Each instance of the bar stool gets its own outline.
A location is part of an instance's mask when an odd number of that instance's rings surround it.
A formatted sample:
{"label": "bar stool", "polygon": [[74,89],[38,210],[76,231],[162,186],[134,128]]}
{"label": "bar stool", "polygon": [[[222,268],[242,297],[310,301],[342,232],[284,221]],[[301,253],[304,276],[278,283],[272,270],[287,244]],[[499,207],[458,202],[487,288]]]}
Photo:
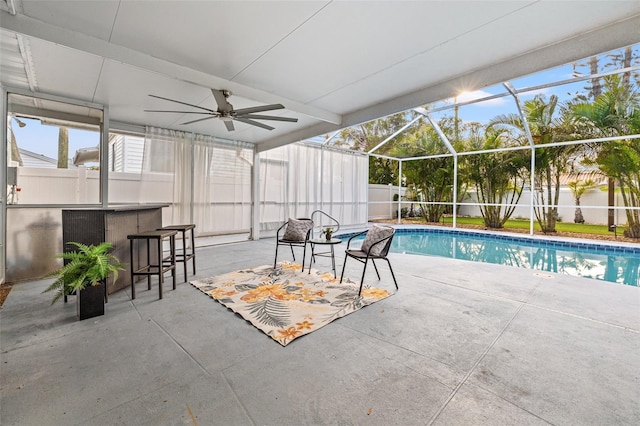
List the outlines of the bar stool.
{"label": "bar stool", "polygon": [[[175,243],[175,236],[178,231],[166,230],[154,230],[128,235],[127,237],[130,241],[130,249],[131,287],[132,299],[135,299],[135,276],[147,276],[148,285],[148,289],[151,290],[151,275],[158,275],[159,283],[159,299],[163,299],[163,291],[164,273],[171,270],[173,281],[173,289],[176,290],[176,266]],[[134,266],[134,241],[141,240],[146,241],[146,250],[147,258],[146,265],[138,265],[137,270]],[[157,241],[157,263],[153,263],[151,257],[151,240]],[[169,238],[170,246],[170,252],[168,256],[164,256],[163,249],[163,242]]]}
{"label": "bar stool", "polygon": [[[187,280],[187,264],[189,260],[192,260],[193,271],[193,275],[196,275],[195,252],[195,243],[194,234],[195,224],[185,224],[183,225],[171,225],[160,228],[159,230],[170,230],[177,231],[182,233],[182,249],[181,253],[176,252],[176,263],[183,262],[184,269],[185,283]],[[190,231],[191,250],[187,251],[186,235],[187,231]]]}

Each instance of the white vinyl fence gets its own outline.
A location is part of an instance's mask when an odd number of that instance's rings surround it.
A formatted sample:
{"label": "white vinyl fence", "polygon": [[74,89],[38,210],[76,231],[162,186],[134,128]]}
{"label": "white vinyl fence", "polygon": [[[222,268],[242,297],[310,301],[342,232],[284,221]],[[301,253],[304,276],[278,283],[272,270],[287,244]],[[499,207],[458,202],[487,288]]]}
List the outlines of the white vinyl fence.
{"label": "white vinyl fence", "polygon": [[[398,187],[391,185],[382,185],[370,184],[369,189],[369,220],[397,218],[398,202],[394,200],[394,195],[398,193]],[[580,200],[582,214],[587,224],[608,224],[607,192],[595,187],[585,191]],[[570,188],[561,188],[558,211],[560,222],[573,222],[576,208],[574,198]],[[475,205],[477,201],[475,193],[471,192],[459,205],[458,216],[468,216],[477,217],[482,216],[479,207]],[[529,219],[530,213],[530,191],[524,190],[514,214],[510,217],[514,218]],[[615,193],[615,224],[622,226],[626,224],[626,218],[621,194]],[[409,207],[410,202],[403,202],[401,207]]]}

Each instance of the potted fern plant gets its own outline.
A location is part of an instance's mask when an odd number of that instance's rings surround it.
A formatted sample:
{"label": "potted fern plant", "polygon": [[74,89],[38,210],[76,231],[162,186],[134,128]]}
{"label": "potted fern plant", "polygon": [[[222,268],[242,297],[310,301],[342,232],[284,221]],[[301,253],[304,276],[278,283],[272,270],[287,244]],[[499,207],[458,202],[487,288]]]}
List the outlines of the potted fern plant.
{"label": "potted fern plant", "polygon": [[64,296],[76,293],[77,316],[79,320],[90,318],[104,314],[104,306],[106,291],[106,280],[112,273],[115,281],[118,276],[118,271],[124,269],[122,264],[117,257],[109,252],[112,247],[111,243],[105,242],[95,245],[87,245],[76,242],[69,242],[68,244],[75,246],[78,250],[61,253],[55,257],[65,260],[63,266],[47,275],[49,277],[54,276],[58,278],[43,292],[55,292],[52,304]]}

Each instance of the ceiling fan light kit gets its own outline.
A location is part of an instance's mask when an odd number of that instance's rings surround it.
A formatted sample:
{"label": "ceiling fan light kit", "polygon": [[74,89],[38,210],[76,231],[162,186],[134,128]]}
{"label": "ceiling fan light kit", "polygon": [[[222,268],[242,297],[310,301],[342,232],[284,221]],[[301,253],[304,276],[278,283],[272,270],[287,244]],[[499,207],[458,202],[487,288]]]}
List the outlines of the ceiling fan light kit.
{"label": "ceiling fan light kit", "polygon": [[202,114],[207,116],[182,123],[180,125],[186,125],[215,118],[221,119],[229,132],[235,130],[233,120],[268,130],[272,130],[275,128],[254,120],[268,120],[288,122],[298,122],[297,118],[286,117],[256,114],[262,112],[276,110],[286,108],[281,104],[273,104],[244,108],[235,110],[228,100],[231,95],[231,91],[225,90],[211,89],[215,100],[218,106],[217,110],[215,110],[176,100],[155,95],[148,95],[151,97],[199,109],[200,111],[155,110],[145,110],[145,112],[177,113],[190,114]]}

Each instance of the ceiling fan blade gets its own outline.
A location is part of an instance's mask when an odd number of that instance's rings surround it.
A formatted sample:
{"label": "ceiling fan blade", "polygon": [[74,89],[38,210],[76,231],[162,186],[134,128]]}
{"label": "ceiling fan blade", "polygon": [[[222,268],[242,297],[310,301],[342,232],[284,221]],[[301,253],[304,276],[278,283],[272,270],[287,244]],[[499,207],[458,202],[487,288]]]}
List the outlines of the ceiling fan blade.
{"label": "ceiling fan blade", "polygon": [[289,122],[297,122],[298,120],[297,118],[293,118],[277,116],[264,115],[252,114],[244,114],[242,115],[236,115],[236,117],[241,118],[251,119],[268,120],[280,121]]}
{"label": "ceiling fan blade", "polygon": [[245,108],[235,110],[236,115],[242,115],[260,112],[280,109],[284,109],[285,107],[281,104],[269,104],[271,105],[267,105]]}
{"label": "ceiling fan blade", "polygon": [[168,101],[176,103],[193,107],[197,108],[214,113],[217,112],[217,111],[206,108],[196,105],[183,102],[171,99],[149,94],[148,96]]}
{"label": "ceiling fan blade", "polygon": [[182,123],[179,124],[183,125],[186,125],[202,121],[214,118],[217,118],[217,115],[211,115],[211,116],[194,120]]}
{"label": "ceiling fan blade", "polygon": [[153,112],[172,113],[191,114],[211,114],[210,112],[206,112],[186,111],[163,110],[144,110],[144,112]]}
{"label": "ceiling fan blade", "polygon": [[236,120],[244,123],[263,128],[267,130],[272,130],[275,128],[259,122],[244,118],[234,117],[234,120]]}
{"label": "ceiling fan blade", "polygon": [[233,106],[227,101],[227,97],[224,95],[224,91],[211,88],[212,92],[216,102],[218,106],[218,111],[221,112],[229,112],[233,111]]}
{"label": "ceiling fan blade", "polygon": [[225,119],[224,123],[228,131],[234,131],[235,129],[232,121],[231,120],[227,121]]}

